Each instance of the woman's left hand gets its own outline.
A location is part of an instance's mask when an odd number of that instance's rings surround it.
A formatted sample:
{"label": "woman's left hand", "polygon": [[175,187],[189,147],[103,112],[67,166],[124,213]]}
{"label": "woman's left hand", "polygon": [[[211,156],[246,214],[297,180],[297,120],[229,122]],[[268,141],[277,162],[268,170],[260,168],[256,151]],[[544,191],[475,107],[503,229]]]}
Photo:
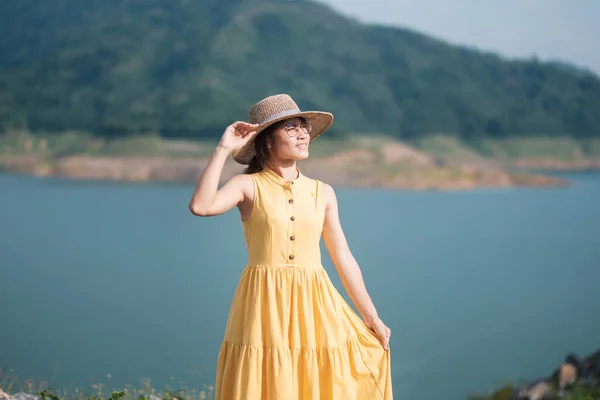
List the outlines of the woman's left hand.
{"label": "woman's left hand", "polygon": [[371,322],[367,324],[367,327],[374,331],[380,340],[386,352],[389,348],[389,342],[391,335],[391,330],[385,325],[381,319],[377,317]]}

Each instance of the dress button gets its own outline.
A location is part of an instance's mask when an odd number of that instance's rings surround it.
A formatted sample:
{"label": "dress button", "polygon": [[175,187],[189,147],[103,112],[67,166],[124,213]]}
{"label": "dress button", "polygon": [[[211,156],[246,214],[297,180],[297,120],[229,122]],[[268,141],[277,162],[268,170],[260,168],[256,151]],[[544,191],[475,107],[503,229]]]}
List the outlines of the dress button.
{"label": "dress button", "polygon": [[289,199],[288,201],[290,204],[293,203],[293,199]]}
{"label": "dress button", "polygon": [[294,183],[292,180],[291,182],[290,182],[292,186]]}
{"label": "dress button", "polygon": [[291,260],[294,259],[294,255],[289,255],[289,259]]}
{"label": "dress button", "polygon": [[295,236],[292,236],[291,235],[290,240],[294,241],[292,240],[295,240]]}
{"label": "dress button", "polygon": [[291,221],[294,221],[295,219],[294,215],[293,217],[292,215],[290,218]]}

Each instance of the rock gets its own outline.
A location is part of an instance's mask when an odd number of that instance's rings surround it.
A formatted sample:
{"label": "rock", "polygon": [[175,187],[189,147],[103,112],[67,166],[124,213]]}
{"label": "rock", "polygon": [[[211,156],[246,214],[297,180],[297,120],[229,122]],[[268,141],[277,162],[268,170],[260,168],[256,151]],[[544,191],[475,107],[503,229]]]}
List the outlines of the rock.
{"label": "rock", "polygon": [[569,161],[557,160],[550,157],[545,158],[527,159],[518,159],[513,162],[513,166],[520,168],[547,170],[596,170],[600,169],[600,160],[594,159],[586,159]]}
{"label": "rock", "polygon": [[572,353],[566,355],[563,362],[556,368],[552,374],[516,388],[509,384],[491,394],[471,396],[470,400],[493,400],[508,399],[515,400],[574,399],[600,400],[600,348],[592,354],[582,359]]}
{"label": "rock", "polygon": [[550,399],[554,398],[552,391],[552,386],[548,381],[544,380],[540,380],[531,384],[526,387],[519,389],[518,394],[518,399],[527,400],[539,400]]}
{"label": "rock", "polygon": [[23,392],[19,392],[12,397],[13,399],[14,400],[38,400],[39,398],[39,397],[34,395],[25,393]]}
{"label": "rock", "polygon": [[[363,149],[342,150],[328,156],[312,158],[300,163],[305,175],[336,185],[350,187],[422,190],[466,190],[478,187],[557,186],[567,186],[569,182],[564,179],[531,174],[514,174],[498,168],[489,162],[448,162],[438,163],[430,155],[400,144],[383,146],[380,152]],[[55,176],[73,179],[142,182],[156,181],[183,182],[196,182],[208,163],[208,158],[187,157],[143,156],[87,155],[83,154],[67,155],[48,160],[37,153],[15,156],[0,156],[0,168],[7,171],[38,176]],[[221,176],[221,183],[242,172],[244,168],[228,157]]]}
{"label": "rock", "polygon": [[0,390],[0,400],[12,400],[12,397],[6,393],[1,389]]}
{"label": "rock", "polygon": [[559,381],[559,390],[563,393],[567,389],[571,388],[575,383],[579,376],[579,361],[575,355],[569,354],[566,358],[564,363],[560,366]]}
{"label": "rock", "polygon": [[408,146],[398,143],[391,143],[382,147],[381,151],[382,151],[384,159],[386,163],[394,163],[406,161],[411,161],[421,165],[430,165],[438,160],[433,160],[431,156],[425,153]]}
{"label": "rock", "polygon": [[347,150],[338,152],[328,157],[323,160],[331,167],[336,167],[360,164],[367,164],[375,161],[376,157],[374,153],[370,151],[359,149],[355,149],[351,150]]}
{"label": "rock", "polygon": [[580,375],[582,379],[588,382],[593,383],[600,385],[600,349],[599,349],[591,355],[583,359],[580,365]]}
{"label": "rock", "polygon": [[572,388],[577,381],[580,375],[580,362],[577,356],[569,352],[565,358],[564,362],[560,365],[558,369],[552,374],[550,378],[558,387],[560,395],[564,395],[565,391]]}

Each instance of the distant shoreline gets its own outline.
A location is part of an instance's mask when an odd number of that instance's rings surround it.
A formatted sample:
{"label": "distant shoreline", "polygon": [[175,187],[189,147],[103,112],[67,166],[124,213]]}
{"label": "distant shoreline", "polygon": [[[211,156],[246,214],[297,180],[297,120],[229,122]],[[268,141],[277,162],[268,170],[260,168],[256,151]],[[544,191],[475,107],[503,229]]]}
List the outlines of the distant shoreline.
{"label": "distant shoreline", "polygon": [[[559,187],[568,186],[568,181],[562,178],[549,176],[539,172],[509,172],[499,169],[479,169],[468,166],[458,166],[454,169],[447,167],[438,167],[424,172],[419,166],[392,174],[374,169],[365,168],[361,171],[351,159],[343,163],[333,157],[303,161],[298,164],[304,175],[315,179],[319,179],[336,186],[361,188],[378,188],[412,190],[466,190],[487,187]],[[195,183],[200,176],[209,159],[185,159],[173,160],[157,157],[141,157],[137,156],[119,157],[77,155],[63,157],[49,162],[40,156],[22,156],[0,157],[0,164],[4,171],[14,173],[40,177],[57,177],[66,179],[129,182],[168,182]],[[223,170],[221,182],[228,180],[236,174],[243,172],[243,166],[228,160]],[[559,170],[577,170],[566,166]]]}
{"label": "distant shoreline", "polygon": [[[409,143],[402,142],[386,136],[376,135],[356,135],[343,138],[320,138],[310,149],[310,158],[299,162],[299,167],[306,176],[342,187],[399,189],[404,190],[465,190],[490,187],[562,187],[570,185],[568,180],[548,173],[554,171],[600,170],[600,139],[583,142],[568,138],[528,138],[500,140],[488,140],[477,143],[465,143],[454,137],[441,135],[424,137]],[[0,135],[0,171],[43,177],[59,177],[68,179],[131,182],[196,182],[207,164],[216,143],[188,140],[168,140],[155,136],[145,136],[108,140],[81,133],[64,133],[42,137],[23,132]],[[222,176],[222,183],[245,169],[229,158],[225,164]]]}

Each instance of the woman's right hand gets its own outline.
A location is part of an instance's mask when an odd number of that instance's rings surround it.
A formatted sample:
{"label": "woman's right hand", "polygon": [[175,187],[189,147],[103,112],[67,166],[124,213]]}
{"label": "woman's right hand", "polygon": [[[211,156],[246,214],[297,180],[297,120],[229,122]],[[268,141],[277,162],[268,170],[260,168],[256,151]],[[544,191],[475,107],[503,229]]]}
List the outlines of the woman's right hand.
{"label": "woman's right hand", "polygon": [[231,152],[235,152],[239,150],[250,141],[249,140],[256,135],[256,128],[259,124],[252,124],[241,121],[237,121],[227,127],[219,143],[219,146]]}
{"label": "woman's right hand", "polygon": [[381,342],[381,343],[386,351],[389,349],[389,343],[391,335],[391,329],[387,327],[379,317],[378,317],[366,323],[367,327],[373,331],[377,335]]}

